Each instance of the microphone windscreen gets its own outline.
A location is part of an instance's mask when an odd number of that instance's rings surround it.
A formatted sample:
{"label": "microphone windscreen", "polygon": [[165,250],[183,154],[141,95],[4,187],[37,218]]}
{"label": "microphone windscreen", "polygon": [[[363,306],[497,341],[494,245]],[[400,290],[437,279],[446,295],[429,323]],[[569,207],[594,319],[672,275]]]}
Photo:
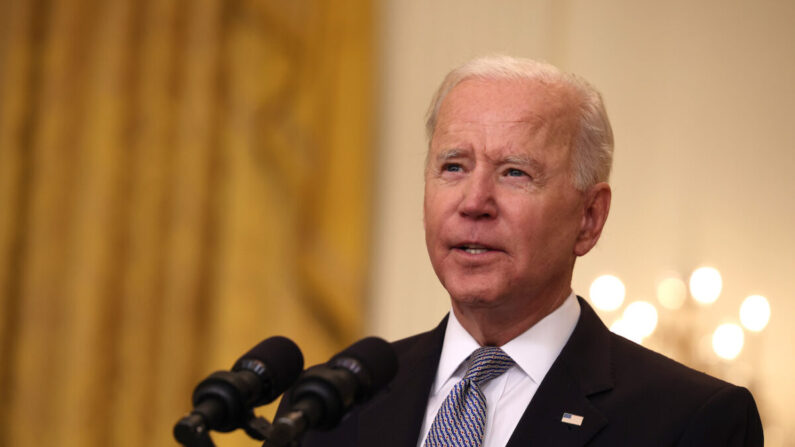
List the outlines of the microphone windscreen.
{"label": "microphone windscreen", "polygon": [[261,361],[266,365],[272,382],[271,386],[274,394],[278,396],[280,394],[294,383],[303,369],[304,361],[302,353],[296,344],[288,338],[280,336],[274,336],[263,341],[250,350],[239,359],[236,364],[248,359],[255,359]]}
{"label": "microphone windscreen", "polygon": [[397,372],[398,362],[396,354],[393,348],[389,343],[382,339],[377,337],[368,337],[357,342],[335,356],[332,360],[339,358],[350,357],[358,360],[369,373],[371,378],[370,389],[364,391],[368,394],[381,388],[391,381]]}

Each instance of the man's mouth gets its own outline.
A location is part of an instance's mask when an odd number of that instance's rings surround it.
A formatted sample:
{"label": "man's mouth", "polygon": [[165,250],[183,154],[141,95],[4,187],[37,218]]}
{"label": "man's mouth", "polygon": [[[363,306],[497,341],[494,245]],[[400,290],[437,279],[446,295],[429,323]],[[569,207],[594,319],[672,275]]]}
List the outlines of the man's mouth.
{"label": "man's mouth", "polygon": [[488,252],[493,250],[493,248],[477,244],[463,244],[453,247],[456,249],[464,251],[470,254],[480,254]]}

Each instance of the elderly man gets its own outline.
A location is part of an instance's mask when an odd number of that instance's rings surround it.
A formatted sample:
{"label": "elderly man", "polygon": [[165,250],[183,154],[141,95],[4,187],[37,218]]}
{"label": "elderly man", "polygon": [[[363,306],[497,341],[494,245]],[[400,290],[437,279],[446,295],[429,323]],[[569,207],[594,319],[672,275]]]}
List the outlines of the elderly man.
{"label": "elderly man", "polygon": [[762,445],[761,422],[749,391],[699,373],[609,332],[586,302],[572,293],[571,280],[576,258],[589,252],[598,240],[610,209],[611,191],[608,182],[614,138],[600,95],[587,82],[544,63],[506,57],[488,57],[471,61],[448,74],[431,104],[427,126],[430,141],[425,176],[424,221],[427,247],[434,270],[451,297],[452,310],[436,329],[395,343],[401,369],[386,390],[353,411],[335,430],[309,433],[303,446],[487,446],[687,446]]}

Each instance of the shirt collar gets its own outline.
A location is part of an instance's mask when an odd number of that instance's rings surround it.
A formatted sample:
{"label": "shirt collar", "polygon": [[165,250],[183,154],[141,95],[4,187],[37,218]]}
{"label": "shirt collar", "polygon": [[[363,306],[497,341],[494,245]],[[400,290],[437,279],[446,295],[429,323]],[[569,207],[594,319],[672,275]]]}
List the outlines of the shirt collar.
{"label": "shirt collar", "polygon": [[[580,306],[573,291],[563,304],[530,328],[501,347],[515,362],[518,367],[536,383],[540,383],[552,365],[574,330],[580,315]],[[480,345],[462,326],[451,309],[450,312],[438,369],[433,389],[435,394],[449,378],[455,374],[465,361]]]}

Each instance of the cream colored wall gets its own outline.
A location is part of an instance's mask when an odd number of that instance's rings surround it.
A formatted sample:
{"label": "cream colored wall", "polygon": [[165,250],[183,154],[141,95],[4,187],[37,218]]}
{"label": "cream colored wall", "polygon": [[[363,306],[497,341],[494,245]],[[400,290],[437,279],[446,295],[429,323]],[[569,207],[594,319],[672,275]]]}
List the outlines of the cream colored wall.
{"label": "cream colored wall", "polygon": [[[785,427],[794,419],[795,333],[795,157],[795,2],[788,0],[740,1],[570,1],[390,0],[381,4],[379,160],[370,331],[392,339],[431,328],[450,306],[427,261],[422,230],[422,170],[425,147],[423,124],[425,109],[434,89],[448,69],[476,55],[500,52],[543,59],[586,77],[603,92],[616,134],[613,209],[601,242],[575,269],[574,291],[586,296],[590,282],[601,273],[617,274],[626,282],[628,299],[654,299],[655,282],[666,269],[687,274],[700,264],[712,264],[724,274],[724,292],[717,304],[697,317],[706,327],[737,320],[736,311],[743,297],[756,293],[769,297],[774,312],[768,330],[747,340],[749,348],[738,359],[752,366],[756,390],[770,445],[789,445],[785,439],[795,434]],[[617,315],[602,314],[609,324]]]}

